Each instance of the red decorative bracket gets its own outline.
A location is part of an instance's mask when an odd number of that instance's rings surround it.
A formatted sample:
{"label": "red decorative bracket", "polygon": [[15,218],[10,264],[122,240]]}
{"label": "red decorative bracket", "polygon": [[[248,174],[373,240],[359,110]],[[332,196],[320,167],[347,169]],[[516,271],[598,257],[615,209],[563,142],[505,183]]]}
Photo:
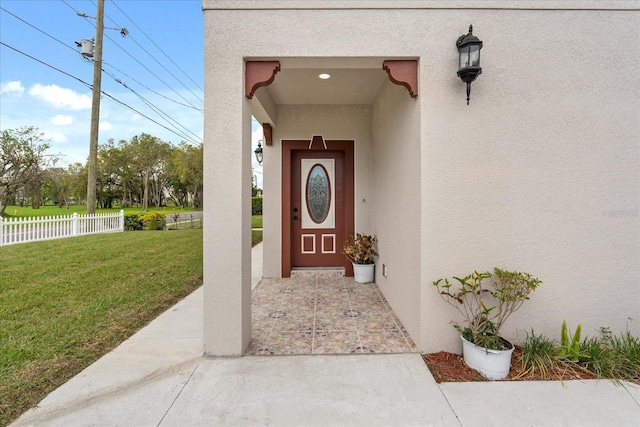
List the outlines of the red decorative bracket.
{"label": "red decorative bracket", "polygon": [[245,94],[248,99],[252,98],[256,90],[260,87],[267,86],[273,82],[275,75],[280,69],[280,65],[279,61],[247,61],[245,71]]}
{"label": "red decorative bracket", "polygon": [[264,123],[262,124],[263,132],[263,138],[266,145],[267,146],[271,146],[272,144],[272,128],[270,124],[268,123]]}
{"label": "red decorative bracket", "polygon": [[412,98],[416,98],[418,95],[417,60],[388,60],[383,62],[383,69],[386,70],[391,81],[396,84],[401,85],[407,88]]}

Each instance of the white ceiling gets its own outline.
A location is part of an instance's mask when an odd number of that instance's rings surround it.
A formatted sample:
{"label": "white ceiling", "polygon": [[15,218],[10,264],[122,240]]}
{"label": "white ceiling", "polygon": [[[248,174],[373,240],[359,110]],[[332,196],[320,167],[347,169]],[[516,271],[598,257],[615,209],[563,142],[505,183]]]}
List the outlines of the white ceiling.
{"label": "white ceiling", "polygon": [[[272,84],[258,90],[268,90],[273,100],[277,104],[368,104],[372,103],[379,91],[382,84],[388,76],[381,66],[377,68],[286,68],[282,66],[281,71],[277,73]],[[318,77],[322,73],[330,74],[331,78],[324,80]]]}

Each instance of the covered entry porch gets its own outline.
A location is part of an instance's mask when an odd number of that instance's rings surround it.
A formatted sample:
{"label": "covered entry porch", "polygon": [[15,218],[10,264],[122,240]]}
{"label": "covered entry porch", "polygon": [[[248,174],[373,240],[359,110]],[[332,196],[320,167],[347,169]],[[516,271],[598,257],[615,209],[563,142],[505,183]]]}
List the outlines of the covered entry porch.
{"label": "covered entry porch", "polygon": [[[213,69],[210,77],[216,97],[205,128],[209,134],[205,160],[208,179],[210,228],[205,239],[205,353],[209,355],[246,355],[253,335],[252,326],[259,313],[253,304],[250,283],[249,230],[251,161],[253,154],[249,143],[252,115],[264,126],[263,163],[263,231],[264,247],[263,272],[266,279],[279,280],[287,277],[299,267],[340,267],[333,258],[325,264],[310,265],[298,262],[298,253],[335,254],[343,264],[342,243],[353,233],[375,234],[379,238],[375,288],[381,304],[393,310],[408,332],[407,336],[420,337],[420,265],[414,255],[420,252],[420,160],[420,104],[417,99],[418,59],[385,57],[286,57],[244,58],[241,62],[225,63]],[[305,225],[305,184],[319,163],[326,173],[331,194],[337,197],[329,201],[326,217],[323,211],[310,227]],[[348,350],[363,351],[368,347],[351,318],[353,328],[340,330],[355,337],[355,345]],[[404,351],[414,351],[398,325],[393,332],[402,336]],[[316,336],[320,340],[319,329],[312,332],[310,352],[314,352]],[[238,99],[238,76],[242,76],[242,99]],[[259,350],[269,353],[268,343],[263,341]],[[341,313],[353,309],[347,299]],[[347,276],[351,276],[350,265],[343,265]],[[321,79],[321,74],[328,74],[330,79]],[[316,298],[314,307],[324,302]],[[319,321],[316,312],[312,321]]]}

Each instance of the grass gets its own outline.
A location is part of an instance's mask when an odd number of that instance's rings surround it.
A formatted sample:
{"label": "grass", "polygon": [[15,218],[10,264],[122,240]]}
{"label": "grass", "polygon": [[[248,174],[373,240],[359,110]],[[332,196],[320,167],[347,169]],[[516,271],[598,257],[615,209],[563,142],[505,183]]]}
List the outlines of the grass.
{"label": "grass", "polygon": [[597,338],[590,338],[586,339],[581,343],[580,348],[581,362],[586,368],[602,377],[635,380],[640,379],[640,339],[633,337],[629,331],[622,333],[618,336],[613,335],[609,328],[600,328],[601,336]]}
{"label": "grass", "polygon": [[252,218],[252,228],[262,228],[263,226],[262,215],[253,215]]}
{"label": "grass", "polygon": [[170,232],[132,232],[88,236],[0,247],[0,425],[6,425],[26,410],[34,406],[49,393],[113,348],[168,308],[202,284],[202,230],[181,230]]}
{"label": "grass", "polygon": [[531,333],[527,332],[526,337],[521,345],[523,350],[520,360],[522,364],[522,369],[519,375],[523,376],[539,374],[544,378],[548,376],[548,371],[554,367],[558,353],[555,343],[542,335],[536,335],[532,328]]}
{"label": "grass", "polygon": [[598,378],[605,378],[615,380],[627,380],[640,383],[640,340],[627,331],[618,335],[613,335],[609,328],[600,328],[600,337],[588,337],[579,342],[579,349],[568,358],[564,346],[541,335],[536,335],[532,328],[521,345],[523,352],[519,359],[522,364],[522,368],[518,376],[525,378],[537,374],[543,379],[548,378],[550,373],[565,370],[586,370],[594,374]]}
{"label": "grass", "polygon": [[263,231],[261,230],[252,230],[252,247],[261,242],[262,240]]}

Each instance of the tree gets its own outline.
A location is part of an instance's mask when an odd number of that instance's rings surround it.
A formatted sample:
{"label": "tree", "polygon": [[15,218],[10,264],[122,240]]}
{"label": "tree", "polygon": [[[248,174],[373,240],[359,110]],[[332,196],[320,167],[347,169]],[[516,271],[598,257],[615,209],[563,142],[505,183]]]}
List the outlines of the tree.
{"label": "tree", "polygon": [[57,157],[47,153],[51,145],[43,141],[43,133],[38,132],[36,127],[22,127],[18,129],[9,129],[1,131],[0,140],[0,215],[4,212],[10,199],[15,198],[18,194],[31,195],[33,207],[40,207],[41,190],[46,178],[45,170],[51,162],[57,161]]}
{"label": "tree", "polygon": [[163,197],[164,181],[166,181],[166,177],[164,172],[165,164],[171,150],[171,145],[157,138],[147,134],[143,133],[139,136],[134,136],[129,143],[127,160],[139,175],[142,181],[141,198],[142,210],[148,209],[150,199],[158,208],[162,203]]}
{"label": "tree", "polygon": [[203,149],[202,145],[194,146],[183,141],[179,145],[173,149],[170,166],[170,193],[172,198],[176,204],[184,208],[190,199],[194,208],[201,208],[202,200],[203,174]]}

